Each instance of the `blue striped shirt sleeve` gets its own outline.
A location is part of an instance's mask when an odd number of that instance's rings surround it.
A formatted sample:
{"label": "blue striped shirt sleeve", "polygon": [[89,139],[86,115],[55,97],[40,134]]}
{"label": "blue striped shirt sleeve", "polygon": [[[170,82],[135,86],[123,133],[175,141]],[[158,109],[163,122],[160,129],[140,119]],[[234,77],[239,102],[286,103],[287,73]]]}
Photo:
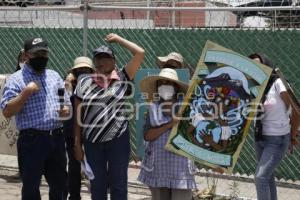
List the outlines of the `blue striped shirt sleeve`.
{"label": "blue striped shirt sleeve", "polygon": [[5,85],[4,86],[1,102],[0,107],[1,105],[1,109],[4,109],[9,101],[20,94],[21,90],[12,76],[10,76],[6,81]]}

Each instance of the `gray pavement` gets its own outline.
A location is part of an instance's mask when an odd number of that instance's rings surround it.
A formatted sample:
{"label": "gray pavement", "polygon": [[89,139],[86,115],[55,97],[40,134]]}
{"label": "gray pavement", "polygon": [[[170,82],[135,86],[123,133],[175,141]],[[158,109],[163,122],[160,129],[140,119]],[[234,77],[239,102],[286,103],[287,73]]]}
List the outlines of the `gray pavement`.
{"label": "gray pavement", "polygon": [[[2,155],[0,153],[0,200],[17,200],[21,199],[21,191],[22,185],[19,179],[16,178],[15,175],[17,172],[17,161],[16,156]],[[135,182],[129,183],[128,194],[128,200],[150,200],[151,198],[149,189]],[[82,188],[81,192],[82,200],[91,200],[90,195],[88,187],[89,185],[87,181],[83,181]],[[48,200],[48,188],[47,184],[43,178],[42,183],[40,188],[42,200]],[[134,169],[133,172],[130,171],[129,179],[132,180],[135,178],[131,175],[137,176],[136,169]]]}
{"label": "gray pavement", "polygon": [[[14,200],[21,199],[21,185],[23,185],[19,182],[9,182],[9,180],[2,178],[0,178],[0,199],[3,200]],[[150,196],[146,195],[142,195],[140,194],[128,193],[130,194],[128,196],[129,200],[149,200],[151,199]],[[42,199],[43,200],[48,200],[48,188],[46,184],[42,184],[40,188]],[[82,196],[82,200],[91,200],[90,195],[86,186],[84,185],[83,185],[81,194]]]}
{"label": "gray pavement", "polygon": [[[12,178],[17,171],[17,161],[16,156],[2,155],[0,153],[0,200],[15,200],[20,199],[21,183]],[[238,195],[240,199],[248,200],[252,199],[256,199],[256,196],[254,184],[245,182],[235,181],[236,185],[235,190],[232,186],[234,181],[230,180],[207,178],[206,177],[196,176],[196,179],[198,187],[201,190],[206,188],[214,182],[217,182],[217,187],[216,191],[218,195],[230,196],[234,193]],[[151,198],[150,192],[147,187],[143,185],[137,181],[137,177],[140,171],[138,167],[140,165],[133,166],[132,162],[128,171],[128,200],[150,200]],[[278,187],[278,200],[300,200],[300,189],[295,189],[283,187]],[[82,200],[90,200],[90,196],[88,188],[88,183],[84,182],[82,189]],[[42,181],[41,189],[42,200],[48,200],[48,188],[46,182]],[[295,182],[296,185],[300,186],[300,182]]]}

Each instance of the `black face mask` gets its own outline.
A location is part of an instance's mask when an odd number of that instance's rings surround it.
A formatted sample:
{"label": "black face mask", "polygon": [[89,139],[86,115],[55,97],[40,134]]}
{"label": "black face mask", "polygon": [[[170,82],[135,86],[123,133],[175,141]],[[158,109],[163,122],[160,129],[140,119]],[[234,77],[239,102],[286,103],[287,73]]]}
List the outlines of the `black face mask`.
{"label": "black face mask", "polygon": [[94,72],[90,69],[74,69],[73,72],[72,72],[76,79],[80,78],[81,75],[87,75],[92,73]]}
{"label": "black face mask", "polygon": [[82,75],[89,74],[89,72],[85,72],[77,71],[79,72],[75,72],[73,73],[76,79],[77,79]]}
{"label": "black face mask", "polygon": [[29,60],[28,64],[37,72],[43,72],[45,70],[48,60],[48,58],[46,57],[37,57],[33,58],[29,59]]}

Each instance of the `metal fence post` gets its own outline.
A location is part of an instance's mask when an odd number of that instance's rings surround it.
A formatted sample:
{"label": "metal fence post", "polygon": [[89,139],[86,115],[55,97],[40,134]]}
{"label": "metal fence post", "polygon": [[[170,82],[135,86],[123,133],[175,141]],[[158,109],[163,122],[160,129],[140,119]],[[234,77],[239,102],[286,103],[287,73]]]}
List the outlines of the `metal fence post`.
{"label": "metal fence post", "polygon": [[276,29],[277,25],[277,13],[275,9],[274,22],[274,31]]}
{"label": "metal fence post", "polygon": [[[150,26],[150,10],[148,10],[147,13],[146,17],[149,28]],[[151,3],[151,0],[147,0],[147,7],[150,7]]]}
{"label": "metal fence post", "polygon": [[[175,20],[176,15],[175,17],[176,14],[174,9],[172,12],[171,22],[172,26],[172,28],[175,28],[176,24],[176,18]],[[172,0],[172,7],[176,7],[176,5],[175,0]]]}
{"label": "metal fence post", "polygon": [[88,0],[85,0],[83,6],[83,56],[87,56],[87,51],[88,35],[88,5],[89,7],[88,2]]}

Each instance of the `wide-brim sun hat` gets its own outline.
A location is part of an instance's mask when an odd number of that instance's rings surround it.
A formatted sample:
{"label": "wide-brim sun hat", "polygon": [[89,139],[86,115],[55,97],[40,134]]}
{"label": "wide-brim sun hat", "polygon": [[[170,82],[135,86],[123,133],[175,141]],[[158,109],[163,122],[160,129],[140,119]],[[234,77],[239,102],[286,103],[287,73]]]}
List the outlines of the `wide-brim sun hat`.
{"label": "wide-brim sun hat", "polygon": [[186,93],[186,92],[188,88],[188,84],[181,81],[180,82],[177,73],[174,69],[168,68],[164,68],[160,71],[159,75],[154,75],[146,77],[140,81],[140,89],[142,93],[147,93],[148,95],[148,99],[146,100],[153,100],[153,94],[156,93],[157,93],[157,81],[160,80],[165,80],[170,81],[174,83],[178,86],[178,93]]}
{"label": "wide-brim sun hat", "polygon": [[79,68],[88,68],[94,71],[93,64],[92,60],[90,58],[82,56],[83,57],[78,57],[74,60],[74,64],[70,71],[72,71]]}
{"label": "wide-brim sun hat", "polygon": [[183,64],[184,66],[183,56],[180,54],[176,52],[172,52],[166,56],[162,57],[164,56],[160,57],[157,57],[158,63],[160,67],[163,67],[168,61],[173,60],[174,60],[180,63],[182,68]]}

